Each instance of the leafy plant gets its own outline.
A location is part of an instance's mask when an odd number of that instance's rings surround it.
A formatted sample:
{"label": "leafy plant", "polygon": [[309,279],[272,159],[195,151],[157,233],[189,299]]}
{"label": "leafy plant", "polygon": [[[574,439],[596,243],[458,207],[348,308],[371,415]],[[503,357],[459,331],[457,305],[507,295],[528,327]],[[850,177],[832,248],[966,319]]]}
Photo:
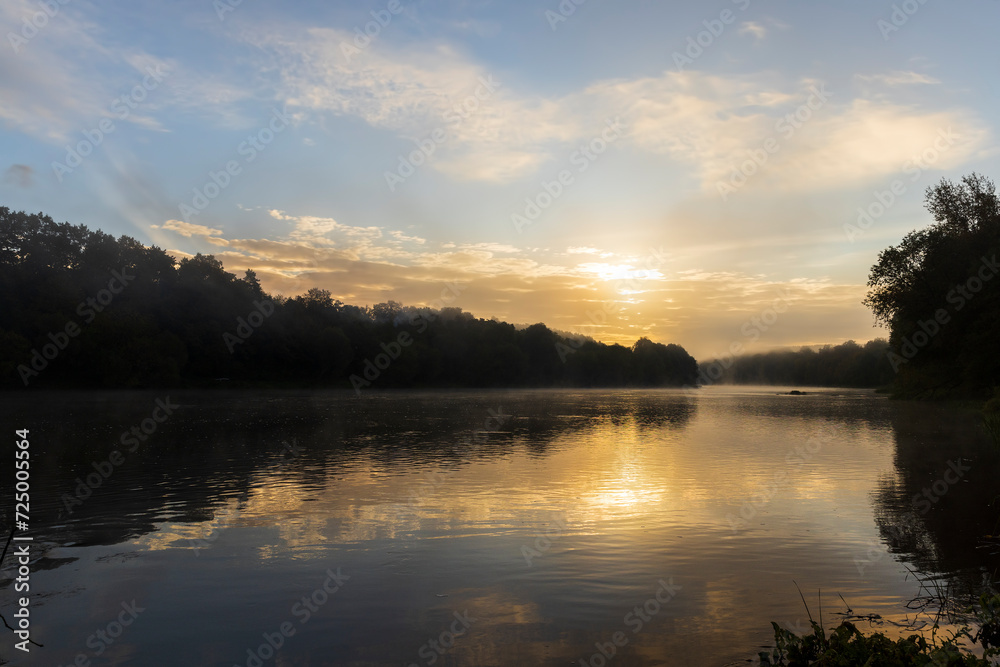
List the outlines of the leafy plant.
{"label": "leafy plant", "polygon": [[[1000,593],[983,593],[977,602],[962,610],[962,617],[969,620],[957,630],[949,630],[945,639],[938,636],[939,627],[936,618],[929,638],[919,632],[893,640],[880,631],[866,635],[852,622],[846,619],[828,633],[821,624],[814,621],[803,596],[812,632],[801,637],[773,622],[775,648],[758,653],[761,666],[805,667],[809,665],[823,667],[994,667],[1000,663],[995,657],[1000,656]],[[954,600],[938,597],[938,620],[942,609],[953,608]],[[965,643],[965,639],[981,647],[982,657],[978,656]],[[978,627],[974,634],[969,623]]]}

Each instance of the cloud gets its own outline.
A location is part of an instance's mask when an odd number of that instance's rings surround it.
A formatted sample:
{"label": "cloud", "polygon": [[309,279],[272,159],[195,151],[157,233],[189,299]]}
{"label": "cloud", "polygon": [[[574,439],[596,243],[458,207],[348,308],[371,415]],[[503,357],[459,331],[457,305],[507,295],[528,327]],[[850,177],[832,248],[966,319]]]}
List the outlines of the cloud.
{"label": "cloud", "polygon": [[744,22],[739,29],[739,34],[752,34],[757,41],[763,40],[767,34],[767,29],[759,23],[750,21],[751,22]]}
{"label": "cloud", "polygon": [[[100,44],[98,26],[84,19],[75,6],[60,6],[60,13],[41,28],[25,43],[19,43],[13,56],[8,52],[0,61],[0,119],[7,125],[44,140],[56,142],[65,140],[71,132],[81,129],[83,119],[100,119],[107,111],[107,101],[111,98],[110,91],[93,83],[101,80],[92,64],[112,57],[110,51]],[[37,3],[26,0],[10,0],[0,3],[0,25],[22,27],[22,19],[40,11]],[[86,60],[80,57],[80,53],[88,53]],[[84,80],[89,85],[79,85]]]}
{"label": "cloud", "polygon": [[920,112],[912,108],[859,99],[846,106],[803,126],[802,130],[766,174],[768,183],[778,189],[801,190],[822,190],[856,186],[918,168],[922,171],[929,168],[947,170],[963,164],[989,142],[989,131],[979,119],[961,112]]}
{"label": "cloud", "polygon": [[366,250],[373,247],[375,241],[383,237],[382,229],[374,226],[360,227],[344,225],[329,217],[287,215],[284,211],[270,210],[269,215],[274,219],[292,223],[292,229],[288,236],[292,240],[317,245],[340,246],[360,255]]}
{"label": "cloud", "polygon": [[568,247],[565,252],[566,255],[593,255],[603,259],[615,257],[615,253],[611,252],[603,251],[593,247]]}
{"label": "cloud", "polygon": [[[746,179],[753,189],[765,188],[783,192],[829,190],[858,186],[903,171],[907,161],[933,146],[940,132],[953,128],[957,140],[932,166],[945,170],[961,164],[989,145],[990,130],[975,114],[959,109],[934,111],[855,96],[806,81],[791,89],[784,89],[760,76],[723,77],[694,72],[667,72],[662,76],[594,85],[590,94],[632,100],[632,107],[623,114],[628,120],[634,145],[693,166],[705,190],[714,192],[719,184],[726,182],[772,138],[779,148],[768,155],[766,165],[751,165],[752,178]],[[828,91],[819,98],[815,91]]]}
{"label": "cloud", "polygon": [[[251,98],[255,92],[244,84],[227,81],[228,72],[218,73],[218,68],[196,71],[183,65],[179,60],[159,58],[140,48],[117,45],[113,47],[114,20],[89,6],[59,2],[56,14],[25,43],[18,43],[13,56],[0,58],[0,119],[5,125],[49,143],[64,144],[74,137],[79,140],[82,132],[95,129],[103,118],[116,123],[127,123],[153,131],[169,130],[159,113],[166,108],[198,113],[217,122],[231,126],[252,123],[239,112],[238,103]],[[33,0],[7,0],[0,4],[0,25],[21,27],[23,18],[39,13],[39,4]],[[128,95],[144,82],[149,70],[158,67],[168,80],[141,94],[141,102],[130,104],[128,116],[121,118],[120,113],[125,105],[113,106],[116,99]]]}
{"label": "cloud", "polygon": [[[985,124],[968,112],[941,104],[937,110],[910,106],[836,90],[794,136],[782,136],[779,123],[809,101],[815,81],[783,82],[774,74],[714,75],[699,71],[667,71],[655,76],[598,80],[557,97],[520,91],[517,81],[491,71],[445,42],[399,45],[380,38],[359,53],[345,53],[343,45],[352,43],[353,35],[337,29],[281,27],[253,39],[278,74],[277,99],[299,117],[320,120],[328,116],[350,116],[418,143],[439,129],[446,135],[428,161],[431,167],[459,181],[509,182],[534,174],[550,157],[567,154],[610,119],[620,116],[628,129],[627,141],[637,150],[658,154],[693,167],[706,192],[731,175],[770,136],[780,139],[781,149],[766,168],[771,178],[756,181],[783,190],[848,187],[891,174],[940,127],[962,127],[969,144],[949,154],[953,165],[975,153],[989,139]],[[934,82],[916,73],[895,72],[883,77],[890,84]],[[763,22],[746,22],[740,30],[761,40],[768,32]],[[767,25],[780,30],[788,25],[767,19]],[[851,164],[853,151],[859,151],[857,163]]]}
{"label": "cloud", "polygon": [[431,165],[459,180],[506,181],[531,172],[550,156],[551,144],[575,140],[581,133],[577,112],[569,113],[560,101],[514,94],[509,83],[446,44],[426,45],[419,49],[404,50],[380,39],[359,54],[346,56],[341,44],[350,44],[354,34],[334,29],[311,28],[294,35],[273,33],[254,42],[274,55],[280,72],[279,99],[292,110],[321,118],[325,115],[358,117],[373,127],[389,130],[412,140],[424,140],[438,128],[446,133],[446,140],[437,149]]}
{"label": "cloud", "polygon": [[460,247],[467,250],[483,250],[492,253],[517,254],[524,251],[520,248],[507,244],[503,244],[490,242],[483,242],[474,244],[465,244]]}
{"label": "cloud", "polygon": [[[669,272],[635,257],[606,252],[594,253],[584,246],[577,253],[551,252],[492,243],[462,244],[430,242],[400,244],[395,231],[353,226],[333,220],[272,211],[272,217],[290,223],[289,236],[277,239],[224,239],[216,229],[169,220],[161,226],[189,239],[207,238],[221,246],[217,256],[231,272],[252,267],[268,291],[290,295],[302,294],[310,287],[322,287],[344,302],[363,306],[393,299],[408,305],[426,305],[438,298],[447,283],[456,282],[466,287],[454,305],[478,316],[525,324],[543,322],[555,329],[586,334],[606,342],[630,345],[642,335],[666,342],[676,342],[701,358],[724,353],[735,339],[752,349],[872,338],[871,315],[860,305],[865,289],[862,285],[844,285],[825,278],[776,279],[766,275],[737,271],[709,271],[697,269]],[[784,313],[754,339],[749,323],[780,300],[787,306]],[[170,250],[176,257],[191,256],[184,250]],[[330,245],[330,237],[345,246]]]}
{"label": "cloud", "polygon": [[196,237],[215,237],[223,234],[222,230],[183,221],[171,219],[165,222],[161,225],[150,225],[151,228],[173,231],[187,238]]}
{"label": "cloud", "polygon": [[936,85],[941,83],[940,80],[912,71],[893,71],[886,74],[874,74],[868,75],[858,74],[854,75],[860,80],[866,82],[873,82],[886,86],[915,85]]}
{"label": "cloud", "polygon": [[33,186],[34,182],[33,178],[34,174],[34,170],[30,166],[21,164],[13,164],[4,172],[4,182],[10,183],[22,188],[28,188]]}
{"label": "cloud", "polygon": [[399,231],[393,231],[389,234],[392,239],[401,243],[414,243],[420,245],[426,244],[426,239],[420,237],[407,235]]}
{"label": "cloud", "polygon": [[[141,50],[106,47],[108,26],[103,21],[89,20],[86,7],[59,3],[57,12],[28,42],[19,44],[14,57],[0,59],[0,118],[9,126],[50,143],[62,144],[82,132],[95,129],[103,118],[119,123],[119,111],[112,106],[117,97],[128,94],[147,77],[147,66],[168,65],[167,72],[173,72],[179,67],[175,63],[156,58]],[[162,105],[163,91],[151,93],[148,88],[142,93],[143,101],[123,121],[162,132],[161,124],[151,115]],[[11,0],[0,4],[0,24],[21,26],[21,18],[40,12],[38,3],[27,0]]]}

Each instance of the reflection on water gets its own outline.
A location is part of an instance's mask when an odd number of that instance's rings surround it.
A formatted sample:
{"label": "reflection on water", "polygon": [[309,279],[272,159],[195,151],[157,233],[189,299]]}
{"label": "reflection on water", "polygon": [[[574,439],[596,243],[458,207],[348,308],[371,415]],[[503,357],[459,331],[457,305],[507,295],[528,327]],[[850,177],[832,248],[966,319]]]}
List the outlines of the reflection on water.
{"label": "reflection on water", "polygon": [[[902,564],[973,583],[997,565],[979,541],[1000,514],[992,505],[999,462],[970,416],[893,403],[863,392],[822,391],[803,396],[778,395],[775,389],[715,388],[700,390],[402,393],[355,398],[344,394],[190,393],[171,397],[180,406],[130,453],[121,438],[150,415],[158,395],[121,394],[12,397],[3,404],[3,427],[32,431],[34,552],[32,609],[35,637],[47,646],[25,659],[2,644],[0,656],[17,664],[62,665],[82,654],[94,664],[189,665],[430,665],[599,664],[591,656],[613,650],[620,665],[717,664],[746,659],[770,639],[770,619],[801,630],[807,625],[793,579],[805,590],[823,589],[832,608],[838,592],[858,611],[902,619],[900,603],[917,593]],[[960,457],[962,475],[925,511],[912,498],[938,481]],[[110,644],[94,634],[115,621],[125,602],[144,609]],[[13,610],[9,570],[0,573],[1,611]],[[117,448],[125,457],[105,478],[99,471]]]}
{"label": "reflection on water", "polygon": [[984,578],[996,580],[1000,565],[995,541],[992,545],[983,537],[1000,533],[1000,485],[984,482],[1000,468],[1000,448],[983,446],[981,429],[976,419],[955,420],[954,414],[940,408],[910,405],[897,410],[893,416],[896,467],[882,476],[874,494],[879,531],[889,553],[925,573],[945,574],[958,593],[980,591]]}

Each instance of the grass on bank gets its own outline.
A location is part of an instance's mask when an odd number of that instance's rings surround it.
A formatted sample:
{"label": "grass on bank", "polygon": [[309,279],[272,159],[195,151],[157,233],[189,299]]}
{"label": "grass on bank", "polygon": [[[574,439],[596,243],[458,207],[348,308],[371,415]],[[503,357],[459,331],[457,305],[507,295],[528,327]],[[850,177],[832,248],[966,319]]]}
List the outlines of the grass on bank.
{"label": "grass on bank", "polygon": [[[948,595],[947,591],[922,581],[920,588],[928,594],[914,600],[925,614],[933,607],[933,620],[929,638],[918,632],[893,640],[881,632],[863,633],[851,619],[873,621],[877,617],[855,616],[849,607],[839,626],[828,631],[813,619],[807,603],[802,595],[811,626],[811,633],[799,636],[773,622],[775,648],[758,653],[760,666],[817,667],[995,667],[1000,664],[1000,593],[989,591],[970,603],[960,604]],[[942,619],[959,628],[942,632],[939,625]],[[917,630],[917,624],[906,626]]]}

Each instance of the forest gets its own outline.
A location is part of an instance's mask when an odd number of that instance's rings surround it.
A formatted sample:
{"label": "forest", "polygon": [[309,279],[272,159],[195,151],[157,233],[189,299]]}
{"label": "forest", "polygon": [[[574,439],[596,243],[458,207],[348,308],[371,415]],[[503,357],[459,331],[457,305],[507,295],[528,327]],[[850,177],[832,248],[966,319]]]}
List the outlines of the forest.
{"label": "forest", "polygon": [[519,328],[504,322],[476,318],[458,308],[431,309],[407,306],[391,301],[367,307],[344,304],[317,287],[292,298],[265,293],[252,269],[239,279],[210,254],[176,260],[158,247],[148,247],[128,236],[115,237],[83,226],[54,222],[48,215],[16,212],[0,207],[0,386],[11,388],[136,388],[170,386],[271,386],[344,388],[357,391],[402,387],[642,387],[695,385],[698,363],[681,346],[641,339],[629,348],[553,331],[541,323]]}

